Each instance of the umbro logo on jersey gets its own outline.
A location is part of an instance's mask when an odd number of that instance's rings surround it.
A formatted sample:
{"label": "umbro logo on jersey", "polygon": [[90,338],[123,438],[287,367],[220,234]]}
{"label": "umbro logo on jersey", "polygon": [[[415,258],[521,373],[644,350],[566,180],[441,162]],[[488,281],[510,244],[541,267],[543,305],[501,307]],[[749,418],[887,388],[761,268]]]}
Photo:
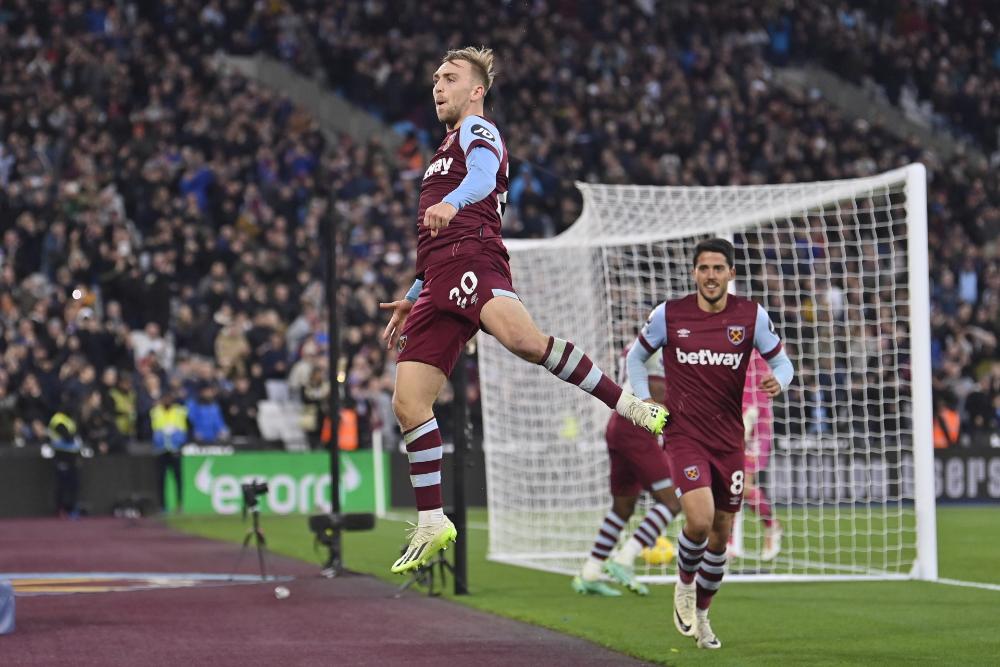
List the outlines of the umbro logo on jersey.
{"label": "umbro logo on jersey", "polygon": [[685,338],[689,337],[690,333],[691,333],[690,330],[686,329],[687,328],[682,328],[677,331],[678,337],[681,338]]}
{"label": "umbro logo on jersey", "polygon": [[676,360],[682,364],[720,366],[725,366],[730,367],[734,370],[738,369],[745,353],[718,353],[711,350],[705,349],[690,352],[686,352],[676,347]]}
{"label": "umbro logo on jersey", "polygon": [[473,134],[480,136],[490,141],[496,141],[496,137],[486,127],[477,124],[473,126],[472,131]]}

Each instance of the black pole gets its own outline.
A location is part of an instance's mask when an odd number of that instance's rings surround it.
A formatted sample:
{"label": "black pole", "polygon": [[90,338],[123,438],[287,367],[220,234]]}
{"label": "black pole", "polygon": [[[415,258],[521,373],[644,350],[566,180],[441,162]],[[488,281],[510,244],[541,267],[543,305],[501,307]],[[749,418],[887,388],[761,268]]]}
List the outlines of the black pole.
{"label": "black pole", "polygon": [[467,378],[466,365],[467,356],[463,348],[451,377],[454,394],[452,410],[453,414],[453,442],[454,446],[452,475],[453,481],[453,522],[458,532],[454,556],[454,594],[459,595],[467,594],[467,521],[465,483],[466,455],[469,441],[468,434]]}
{"label": "black pole", "polygon": [[[339,492],[340,468],[339,451],[340,392],[339,371],[340,345],[339,321],[337,304],[340,282],[337,267],[338,241],[337,216],[330,201],[330,209],[328,213],[328,222],[325,226],[328,237],[326,258],[328,329],[328,369],[330,389],[328,400],[331,438],[329,443],[331,511],[333,515],[339,516],[341,511]],[[341,535],[339,528],[333,531],[330,549],[330,556],[327,568],[331,577],[340,574],[342,566]]]}

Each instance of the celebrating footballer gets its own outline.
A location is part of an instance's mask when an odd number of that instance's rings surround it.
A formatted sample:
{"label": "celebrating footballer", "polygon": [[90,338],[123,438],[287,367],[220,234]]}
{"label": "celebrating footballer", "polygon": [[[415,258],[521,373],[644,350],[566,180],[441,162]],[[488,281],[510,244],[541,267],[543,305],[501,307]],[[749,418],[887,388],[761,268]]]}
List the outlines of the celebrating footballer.
{"label": "celebrating footballer", "polygon": [[493,50],[471,47],[447,52],[433,76],[432,94],[438,119],[447,127],[445,135],[424,174],[419,197],[416,279],[405,298],[379,306],[393,312],[383,335],[388,347],[398,349],[393,409],[402,431],[410,464],[410,477],[417,501],[418,521],[406,548],[390,569],[397,574],[418,569],[457,538],[455,527],[444,514],[441,490],[442,439],[432,407],[466,342],[481,329],[494,336],[505,348],[594,396],[637,426],[659,435],[668,415],[662,406],[640,400],[605,375],[582,350],[569,341],[541,333],[514,291],[507,252],[500,231],[508,184],[508,150],[497,126],[484,115],[484,99],[495,79]]}
{"label": "celebrating footballer", "polygon": [[700,242],[695,248],[693,262],[695,293],[659,304],[652,312],[627,358],[629,380],[638,398],[650,397],[646,359],[662,348],[666,387],[665,402],[672,418],[664,433],[674,484],[678,487],[685,524],[678,540],[678,578],[674,598],[674,624],[682,634],[694,637],[699,648],[718,649],[722,644],[709,625],[708,608],[720,586],[726,563],[726,549],[735,514],[741,508],[745,483],[742,400],[745,378],[755,348],[772,370],[761,378],[759,387],[772,398],[787,388],[793,377],[793,368],[766,310],[753,301],[727,292],[729,284],[735,277],[735,250],[729,241],[717,238]]}

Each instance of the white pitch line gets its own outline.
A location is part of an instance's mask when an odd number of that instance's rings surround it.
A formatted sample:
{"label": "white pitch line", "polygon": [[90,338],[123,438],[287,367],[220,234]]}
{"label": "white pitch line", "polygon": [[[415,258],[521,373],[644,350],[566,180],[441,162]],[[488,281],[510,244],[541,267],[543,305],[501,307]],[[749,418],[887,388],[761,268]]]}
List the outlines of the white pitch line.
{"label": "white pitch line", "polygon": [[[1000,584],[994,584],[943,578],[938,578],[934,583],[953,586],[984,589],[1000,592]],[[388,520],[401,522],[412,521],[412,515],[400,512],[387,512],[383,518]],[[537,563],[528,564],[519,562],[515,563],[507,559],[494,559],[498,562],[507,562],[531,568],[564,574],[563,570],[553,568],[539,567]],[[467,522],[467,528],[474,530],[488,530],[488,524],[483,522]],[[855,568],[851,566],[836,566],[828,564],[820,565],[829,569],[844,569],[848,571],[857,570],[864,571],[864,568]],[[839,577],[832,575],[829,580],[849,580],[851,577]],[[787,559],[792,566],[797,562],[792,559]],[[900,580],[899,578],[893,577],[885,580]],[[753,581],[752,577],[747,581]],[[566,555],[560,553],[561,557]],[[647,580],[644,576],[642,579]]]}
{"label": "white pitch line", "polygon": [[1000,591],[1000,584],[993,584],[981,582],[976,582],[952,579],[944,578],[940,578],[934,581],[940,584],[962,587],[978,588],[987,590]]}

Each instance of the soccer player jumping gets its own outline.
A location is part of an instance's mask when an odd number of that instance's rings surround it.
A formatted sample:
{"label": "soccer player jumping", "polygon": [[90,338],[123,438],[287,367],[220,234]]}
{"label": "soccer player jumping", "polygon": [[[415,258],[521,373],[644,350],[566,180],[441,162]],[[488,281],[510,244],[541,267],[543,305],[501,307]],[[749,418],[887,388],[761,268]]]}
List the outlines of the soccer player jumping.
{"label": "soccer player jumping", "polygon": [[673,417],[664,432],[674,482],[681,492],[681,506],[687,520],[678,540],[678,580],[674,594],[674,624],[682,634],[694,637],[699,648],[720,649],[721,645],[708,620],[709,606],[721,583],[726,563],[726,548],[735,513],[740,510],[744,488],[744,426],[741,406],[745,377],[753,349],[758,350],[772,371],[761,379],[760,387],[772,398],[789,386],[794,370],[766,310],[751,300],[727,293],[729,282],[735,278],[734,249],[730,242],[719,238],[702,241],[695,247],[693,274],[697,292],[655,307],[627,358],[629,380],[638,397],[650,396],[645,361],[662,347],[666,380],[666,405]]}
{"label": "soccer player jumping", "polygon": [[418,207],[417,278],[404,299],[379,305],[393,313],[382,336],[389,349],[396,345],[398,358],[393,408],[403,432],[418,509],[418,523],[402,556],[390,567],[394,574],[420,568],[458,536],[454,526],[444,514],[441,487],[442,440],[432,407],[465,344],[480,328],[497,338],[507,349],[523,359],[541,365],[561,379],[595,396],[634,424],[659,435],[668,417],[663,406],[647,403],[624,391],[598,368],[585,353],[570,342],[541,333],[513,290],[508,256],[500,232],[508,185],[508,151],[496,126],[483,115],[485,97],[494,80],[494,57],[491,49],[470,47],[448,52],[434,74],[432,93],[438,119],[445,124],[447,131],[423,176]]}

